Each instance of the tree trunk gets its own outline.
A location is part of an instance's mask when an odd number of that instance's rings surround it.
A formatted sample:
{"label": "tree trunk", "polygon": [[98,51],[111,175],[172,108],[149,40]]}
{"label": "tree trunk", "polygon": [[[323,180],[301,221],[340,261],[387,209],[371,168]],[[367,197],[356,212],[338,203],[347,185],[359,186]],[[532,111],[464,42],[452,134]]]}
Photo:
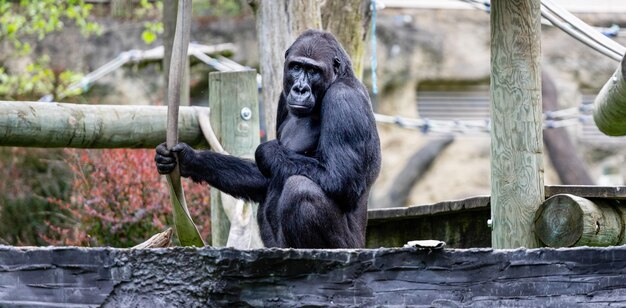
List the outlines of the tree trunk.
{"label": "tree trunk", "polygon": [[124,18],[130,16],[132,12],[133,6],[132,0],[111,0],[110,4],[111,16],[116,17]]}
{"label": "tree trunk", "polygon": [[[567,185],[593,185],[594,183],[586,169],[586,164],[579,156],[566,128],[550,128],[544,130],[544,143],[550,159],[558,174],[562,184]],[[558,110],[558,95],[556,87],[551,77],[547,73],[542,73],[542,99],[544,112],[553,111]]]}
{"label": "tree trunk", "polygon": [[346,1],[324,1],[322,5],[321,12],[322,23],[323,29],[333,33],[338,39],[352,60],[353,68],[357,78],[361,79],[365,60],[364,58],[366,47],[366,40],[369,34],[369,30],[371,19],[371,9],[369,0],[348,0]]}
{"label": "tree trunk", "polygon": [[275,139],[276,111],[282,87],[284,56],[286,49],[290,46],[300,33],[310,28],[321,29],[320,5],[318,1],[310,0],[274,0],[270,1],[254,0],[248,1],[256,15],[257,34],[259,45],[260,68],[262,76],[262,99],[265,118],[264,124],[268,140]]}

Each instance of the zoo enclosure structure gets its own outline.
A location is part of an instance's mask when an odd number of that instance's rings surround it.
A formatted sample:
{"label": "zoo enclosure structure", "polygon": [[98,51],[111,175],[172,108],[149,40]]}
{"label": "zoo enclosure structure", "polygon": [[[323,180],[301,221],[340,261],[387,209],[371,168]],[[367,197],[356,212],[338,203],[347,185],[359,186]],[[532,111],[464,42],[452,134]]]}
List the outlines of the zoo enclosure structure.
{"label": "zoo enclosure structure", "polygon": [[[311,304],[370,305],[466,304],[483,305],[564,305],[582,303],[606,305],[623,301],[626,295],[623,270],[626,260],[626,249],[622,247],[596,248],[490,250],[436,250],[415,248],[360,250],[298,250],[264,249],[247,251],[230,249],[188,248],[138,250],[95,248],[21,248],[1,247],[0,255],[0,302],[4,304],[41,305],[100,305],[109,306],[151,304],[161,306],[176,304],[191,306],[228,304],[269,305]],[[492,243],[496,248],[540,245],[534,236],[535,215],[546,194],[541,172],[541,110],[539,66],[540,0],[494,1],[492,7],[492,102],[494,111],[492,208],[494,225]],[[46,103],[67,114],[52,124],[62,130],[38,131],[56,136],[68,126],[75,132],[58,144],[70,145],[74,141],[85,147],[94,147],[98,141],[111,137],[112,142],[123,142],[124,136],[98,130],[107,125],[89,125],[89,113],[76,110],[82,107]],[[27,109],[14,111],[10,102],[0,102],[1,145],[10,145],[8,136],[28,131],[25,127],[51,124],[41,120],[49,113],[36,110],[45,103],[23,103]],[[621,94],[622,79],[618,76],[607,84],[607,90],[599,102],[611,111],[603,121],[620,133],[619,123],[624,122]],[[236,138],[251,128],[236,126],[231,132]],[[198,118],[192,114],[181,126],[192,125]],[[143,127],[136,127],[134,138],[146,133]],[[123,116],[114,112],[109,119],[113,123]],[[228,117],[240,119],[241,113],[229,112]],[[156,146],[145,141],[130,146]],[[485,203],[477,199],[475,206],[479,207]],[[582,200],[577,206],[588,206]]]}

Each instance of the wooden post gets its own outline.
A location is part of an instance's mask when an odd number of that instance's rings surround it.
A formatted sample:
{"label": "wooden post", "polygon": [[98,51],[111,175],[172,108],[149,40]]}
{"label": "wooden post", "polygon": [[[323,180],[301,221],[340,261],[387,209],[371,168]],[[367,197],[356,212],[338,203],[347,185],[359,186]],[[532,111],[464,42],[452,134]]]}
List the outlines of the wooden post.
{"label": "wooden post", "polygon": [[[260,140],[259,124],[258,95],[256,79],[256,71],[252,70],[234,72],[215,72],[209,74],[209,105],[211,109],[211,124],[224,149],[233,156],[252,158]],[[221,203],[220,192],[216,189],[211,189],[211,198],[212,246],[225,246],[228,239],[230,224],[225,214]],[[256,204],[253,209],[256,214]]]}
{"label": "wooden post", "polygon": [[610,79],[603,87],[597,96],[594,102],[594,110],[593,114],[596,125],[604,134],[611,136],[621,136],[626,135],[626,68],[625,57]]}
{"label": "wooden post", "polygon": [[492,244],[494,248],[539,247],[533,231],[533,219],[535,211],[544,200],[542,123],[540,63],[541,52],[540,21],[540,0],[522,0],[518,1],[494,0],[491,7],[491,107],[492,120],[491,147]]}
{"label": "wooden post", "polygon": [[620,202],[609,199],[598,199],[594,201],[568,194],[561,194],[550,197],[539,208],[535,217],[535,231],[539,239],[546,245],[552,247],[593,246],[607,246],[624,244],[624,211],[615,206]]}

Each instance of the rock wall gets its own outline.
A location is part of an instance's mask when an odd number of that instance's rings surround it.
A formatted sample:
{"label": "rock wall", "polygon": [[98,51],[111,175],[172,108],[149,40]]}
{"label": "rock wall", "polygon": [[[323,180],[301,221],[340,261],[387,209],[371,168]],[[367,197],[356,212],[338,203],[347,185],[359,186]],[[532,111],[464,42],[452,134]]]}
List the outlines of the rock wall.
{"label": "rock wall", "polygon": [[366,307],[390,306],[471,307],[579,307],[621,306],[626,298],[626,247],[601,248],[492,250],[488,249],[453,250],[435,250],[410,248],[357,250],[290,250],[278,249],[244,250],[203,248],[148,249],[141,250],[100,248],[20,248],[0,246],[0,306],[55,307],[285,307],[315,306]]}

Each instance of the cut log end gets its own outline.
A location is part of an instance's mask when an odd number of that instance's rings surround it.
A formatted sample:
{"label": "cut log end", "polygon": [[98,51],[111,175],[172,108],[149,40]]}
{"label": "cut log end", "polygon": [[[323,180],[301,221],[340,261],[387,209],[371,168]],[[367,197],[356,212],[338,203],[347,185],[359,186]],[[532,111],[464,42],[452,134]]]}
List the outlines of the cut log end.
{"label": "cut log end", "polygon": [[576,206],[575,196],[563,194],[554,196],[545,201],[538,209],[535,219],[535,232],[540,241],[546,245],[552,247],[568,247],[572,246],[581,238],[583,231],[583,224],[582,222],[583,212],[579,206]]}
{"label": "cut log end", "polygon": [[539,208],[535,216],[535,232],[538,239],[546,245],[552,247],[593,246],[604,246],[617,245],[623,237],[623,221],[622,216],[611,203],[616,201],[612,200],[591,200],[567,194],[560,194],[547,199]]}

